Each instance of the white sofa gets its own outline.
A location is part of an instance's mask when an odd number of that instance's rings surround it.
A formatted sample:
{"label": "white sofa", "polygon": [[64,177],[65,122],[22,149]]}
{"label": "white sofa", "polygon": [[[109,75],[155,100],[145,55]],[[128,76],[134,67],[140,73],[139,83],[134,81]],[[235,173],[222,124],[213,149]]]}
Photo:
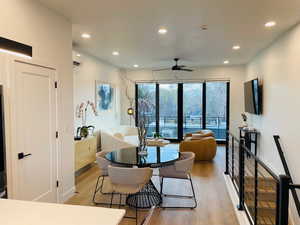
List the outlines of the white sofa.
{"label": "white sofa", "polygon": [[138,132],[136,127],[120,126],[119,127],[111,128],[104,129],[100,130],[100,134],[101,150],[102,151],[108,152],[120,149],[128,148],[133,147],[137,147],[139,143],[138,136]]}

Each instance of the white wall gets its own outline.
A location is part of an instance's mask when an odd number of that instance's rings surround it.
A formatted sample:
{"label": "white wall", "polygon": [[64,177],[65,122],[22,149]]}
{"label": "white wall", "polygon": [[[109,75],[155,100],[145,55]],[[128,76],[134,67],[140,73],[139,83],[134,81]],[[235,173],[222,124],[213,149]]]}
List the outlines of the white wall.
{"label": "white wall", "polygon": [[[87,115],[87,125],[91,125],[95,126],[96,130],[108,128],[120,125],[120,84],[121,86],[120,77],[120,72],[118,68],[101,61],[94,57],[83,53],[78,51],[74,51],[74,56],[77,60],[81,62],[80,66],[74,67],[74,110],[76,113],[76,107],[83,102],[91,101],[95,103],[95,84],[96,80],[112,84],[116,91],[115,100],[115,105],[112,110],[106,112],[98,110],[98,116],[95,116],[91,109],[92,108],[88,108]],[[82,126],[82,118],[77,118],[74,113],[75,119],[75,128]],[[79,52],[81,56],[76,58],[76,56]]]}
{"label": "white wall", "polygon": [[[129,79],[133,81],[162,80],[170,80],[175,82],[179,80],[230,80],[230,128],[233,132],[237,133],[237,128],[241,123],[241,114],[244,110],[243,85],[245,78],[245,66],[221,66],[219,67],[202,67],[195,70],[191,73],[176,73],[176,75],[168,73],[161,73],[153,72],[148,70],[138,71],[126,71],[128,72],[123,74]],[[129,106],[128,100],[126,98],[123,94],[122,105],[122,112],[125,112]],[[125,113],[123,113],[121,120],[123,124],[128,124],[129,116]],[[129,85],[130,95],[134,97],[134,82]]]}
{"label": "white wall", "polygon": [[[58,96],[59,100],[58,119],[60,134],[60,148],[62,160],[61,167],[62,174],[61,181],[61,199],[67,198],[71,194],[74,187],[74,158],[73,135],[73,91],[72,60],[72,27],[70,22],[41,5],[38,1],[28,0],[10,0],[1,2],[0,15],[0,36],[33,46],[33,57],[32,61],[38,61],[51,66],[55,68],[58,73],[59,87]],[[7,89],[8,84],[4,84]]]}
{"label": "white wall", "polygon": [[[250,121],[251,125],[258,129],[261,133],[259,152],[260,157],[278,173],[283,173],[282,165],[274,143],[272,135],[276,134],[280,135],[284,149],[284,152],[295,183],[300,183],[299,150],[299,146],[300,134],[299,129],[300,123],[299,119],[300,111],[300,59],[300,24],[286,33],[269,47],[260,53],[247,67],[247,80],[254,78],[259,77],[263,84],[263,115],[259,116],[250,115]],[[300,224],[298,217],[294,211],[295,219],[297,218],[297,224]]]}

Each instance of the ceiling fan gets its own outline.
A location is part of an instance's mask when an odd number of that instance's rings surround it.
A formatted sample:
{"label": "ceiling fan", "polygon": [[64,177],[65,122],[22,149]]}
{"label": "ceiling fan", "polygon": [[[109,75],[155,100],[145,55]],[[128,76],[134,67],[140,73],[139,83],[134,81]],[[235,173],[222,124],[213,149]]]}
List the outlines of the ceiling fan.
{"label": "ceiling fan", "polygon": [[174,58],[175,64],[173,67],[169,68],[154,70],[152,71],[162,71],[169,70],[176,71],[180,71],[193,72],[193,70],[191,69],[186,68],[186,66],[184,65],[178,65],[178,61],[181,59],[177,58]]}

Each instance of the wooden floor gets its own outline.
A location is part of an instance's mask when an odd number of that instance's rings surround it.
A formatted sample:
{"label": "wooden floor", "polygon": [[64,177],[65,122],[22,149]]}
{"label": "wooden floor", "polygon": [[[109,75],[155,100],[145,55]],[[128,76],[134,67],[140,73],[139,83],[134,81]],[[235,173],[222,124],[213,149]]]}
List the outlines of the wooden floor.
{"label": "wooden floor", "polygon": [[[225,148],[221,145],[218,149],[216,159],[212,162],[195,162],[192,174],[198,203],[198,207],[194,210],[188,209],[156,209],[155,215],[150,225],[238,225],[234,210],[226,188],[223,176],[224,168]],[[94,205],[91,201],[92,195],[98,175],[98,171],[97,167],[93,167],[76,179],[76,190],[77,192],[66,204],[85,205]],[[181,180],[179,181],[168,180],[165,185],[164,191],[169,194],[176,194],[186,192],[183,194],[190,194],[188,184]],[[190,200],[186,201],[179,199],[174,200],[170,199],[164,199],[164,202],[170,204],[174,203],[179,204],[179,203],[188,204]],[[123,219],[120,225],[134,225],[135,221],[131,219]],[[139,224],[147,212],[147,211],[141,210],[139,212]],[[158,178],[154,176],[153,180],[155,184],[158,184]],[[129,214],[131,214],[133,210],[127,209]],[[103,200],[101,195],[97,197]],[[109,191],[109,186],[105,188]],[[115,202],[119,202],[117,198]]]}

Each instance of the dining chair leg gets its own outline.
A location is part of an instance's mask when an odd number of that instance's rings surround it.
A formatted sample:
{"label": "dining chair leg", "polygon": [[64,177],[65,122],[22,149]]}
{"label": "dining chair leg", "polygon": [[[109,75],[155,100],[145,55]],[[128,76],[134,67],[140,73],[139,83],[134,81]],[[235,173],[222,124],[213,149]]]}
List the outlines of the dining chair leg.
{"label": "dining chair leg", "polygon": [[96,186],[94,192],[93,197],[93,201],[96,205],[95,199],[95,196],[98,190],[99,179],[103,176],[99,176],[97,180]]}
{"label": "dining chair leg", "polygon": [[195,193],[193,184],[192,179],[190,173],[187,179],[184,180],[189,180],[191,186],[192,192],[192,196],[176,195],[174,195],[162,194],[162,191],[161,193],[162,195],[170,197],[175,197],[179,198],[177,197],[184,198],[192,198],[194,202],[194,205],[190,206],[162,206],[163,209],[168,208],[172,209],[173,207],[174,209],[181,208],[188,208],[193,209],[197,207],[197,201]]}
{"label": "dining chair leg", "polygon": [[136,197],[136,204],[135,208],[136,214],[136,225],[138,224],[138,200],[136,195],[135,199]]}
{"label": "dining chair leg", "polygon": [[110,209],[111,208],[112,208],[113,199],[114,193],[115,192],[112,192],[111,197]]}
{"label": "dining chair leg", "polygon": [[189,178],[192,190],[194,202],[194,206],[191,208],[196,208],[197,206],[197,202],[196,198],[193,184],[191,176],[189,174]]}
{"label": "dining chair leg", "polygon": [[120,209],[122,201],[122,194],[120,194],[119,198],[120,196],[119,205],[119,209]]}
{"label": "dining chair leg", "polygon": [[163,187],[164,177],[161,177],[161,184],[160,187],[161,185],[160,191],[161,196],[163,193]]}
{"label": "dining chair leg", "polygon": [[103,189],[105,178],[103,175],[102,184],[101,182],[101,187],[99,189],[101,194],[106,195],[108,195],[112,193],[110,192],[103,192]]}
{"label": "dining chair leg", "polygon": [[[105,176],[99,176],[97,180],[96,186],[94,191],[92,200],[95,205],[111,205],[111,203],[109,202],[97,202],[95,199],[96,195],[100,190],[101,194],[105,195],[106,194],[113,194],[111,193],[102,193],[103,184],[104,182]],[[102,178],[102,182],[101,183],[99,187],[100,178]]]}

